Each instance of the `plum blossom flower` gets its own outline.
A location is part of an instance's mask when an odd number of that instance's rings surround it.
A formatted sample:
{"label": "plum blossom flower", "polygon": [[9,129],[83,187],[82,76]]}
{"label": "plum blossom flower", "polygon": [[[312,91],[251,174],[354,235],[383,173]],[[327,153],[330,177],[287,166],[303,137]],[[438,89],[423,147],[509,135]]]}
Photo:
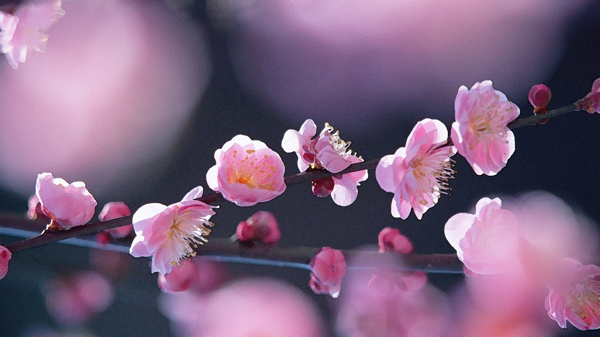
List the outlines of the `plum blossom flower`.
{"label": "plum blossom flower", "polygon": [[410,254],[413,250],[413,245],[407,237],[401,234],[399,230],[391,227],[385,227],[380,233],[378,237],[379,248],[380,246],[379,252],[391,252],[403,254]]}
{"label": "plum blossom flower", "polygon": [[17,9],[14,15],[0,11],[0,45],[2,53],[5,53],[10,66],[16,70],[18,67],[18,63],[25,63],[28,54],[31,50],[43,52],[48,38],[46,32],[59,18],[63,17],[65,13],[62,7],[62,0],[47,0],[34,3],[30,3]]}
{"label": "plum blossom flower", "polygon": [[593,82],[591,92],[587,94],[584,98],[580,100],[576,103],[578,109],[587,111],[590,113],[600,113],[600,77]]}
{"label": "plum blossom flower", "polygon": [[[299,131],[293,130],[286,131],[282,143],[282,147],[287,153],[296,152],[298,159],[298,167],[301,172],[318,169],[323,169],[333,173],[338,173],[346,169],[352,164],[365,161],[360,157],[356,156],[349,148],[352,142],[346,142],[340,139],[339,131],[333,132],[334,128],[327,123],[321,133],[315,137],[317,130],[315,123],[310,119],[304,122]],[[313,194],[319,197],[325,197],[331,195],[334,202],[340,206],[348,206],[356,200],[358,193],[357,186],[368,178],[368,172],[364,170],[315,180],[313,182]]]}
{"label": "plum blossom flower", "polygon": [[33,220],[38,220],[37,219],[45,221],[50,221],[51,219],[44,214],[39,199],[36,194],[32,194],[28,200],[28,210],[26,214],[26,218]]}
{"label": "plum blossom flower", "polygon": [[469,270],[476,274],[494,274],[508,271],[518,260],[518,248],[520,236],[517,227],[517,219],[513,213],[508,210],[501,209],[502,201],[498,198],[493,199],[483,198],[478,201],[475,214],[459,213],[451,217],[445,225],[445,235],[449,243],[456,249],[458,257]]}
{"label": "plum blossom flower", "polygon": [[455,116],[456,120],[452,125],[451,138],[458,151],[469,163],[477,175],[485,174],[489,176],[496,175],[505,165],[515,150],[515,140],[514,135],[506,125],[518,117],[520,113],[519,108],[513,103],[507,100],[506,96],[501,92],[493,89],[491,80],[476,83],[469,91],[464,85],[459,88],[455,101]]}
{"label": "plum blossom flower", "polygon": [[51,222],[48,228],[59,229],[68,229],[72,227],[83,225],[90,221],[94,214],[97,203],[93,196],[89,192],[86,188],[84,182],[78,181],[69,184],[64,180],[60,178],[54,178],[51,173],[42,173],[38,175],[36,183],[36,194],[41,204],[42,210],[46,216],[50,218]]}
{"label": "plum blossom flower", "polygon": [[247,220],[239,223],[236,232],[238,240],[243,241],[259,241],[267,245],[275,245],[279,242],[281,235],[276,217],[272,213],[265,211],[259,211],[254,214]]}
{"label": "plum blossom flower", "polygon": [[130,254],[135,257],[152,256],[152,273],[157,272],[164,274],[170,273],[174,265],[180,264],[180,260],[188,257],[192,257],[196,255],[194,248],[208,241],[205,237],[210,234],[210,229],[213,225],[208,219],[216,213],[211,209],[215,206],[210,206],[203,202],[194,200],[202,196],[203,188],[199,186],[187,193],[181,201],[167,206],[157,203],[146,204],[138,209],[133,216],[133,225],[136,235],[130,250]]}
{"label": "plum blossom flower", "polygon": [[[98,217],[100,221],[105,221],[130,215],[132,214],[130,209],[125,203],[121,202],[108,202],[103,208],[99,214]],[[134,226],[130,225],[114,228],[107,230],[111,237],[116,238],[123,238],[130,234]]]}
{"label": "plum blossom flower", "polygon": [[12,257],[12,253],[5,247],[1,245],[0,246],[0,280],[4,278],[7,274],[9,261]]}
{"label": "plum blossom flower", "polygon": [[322,247],[317,253],[310,263],[312,272],[311,273],[310,286],[313,291],[318,294],[329,293],[333,298],[337,298],[339,295],[343,278],[346,272],[346,264],[344,256],[340,250],[332,249],[329,247]]}
{"label": "plum blossom flower", "polygon": [[448,180],[453,178],[452,161],[450,157],[456,153],[456,148],[452,146],[443,146],[447,141],[448,134],[444,125],[439,120],[425,119],[416,124],[408,137],[406,146],[400,148],[392,155],[383,156],[376,169],[376,177],[381,189],[395,194],[391,206],[392,216],[406,219],[413,208],[416,217],[420,220],[425,212],[436,204],[441,194],[448,190]]}
{"label": "plum blossom flower", "polygon": [[582,265],[578,260],[568,258],[563,260],[564,268],[560,274],[564,276],[560,281],[549,287],[549,293],[545,301],[545,306],[549,316],[558,323],[561,328],[566,328],[566,320],[570,321],[572,325],[581,330],[600,329],[600,267],[593,265]]}
{"label": "plum blossom flower", "polygon": [[206,176],[207,182],[210,188],[221,193],[225,199],[239,206],[252,206],[260,202],[265,202],[271,200],[285,192],[286,187],[284,180],[285,167],[279,155],[260,141],[255,141],[244,135],[237,135],[231,140],[225,143],[222,148],[215,152],[216,165],[210,168]]}
{"label": "plum blossom flower", "polygon": [[159,274],[158,279],[158,284],[161,290],[166,293],[171,293],[185,291],[191,288],[198,280],[198,269],[194,262],[190,260],[182,260],[179,266],[175,267],[167,274]]}

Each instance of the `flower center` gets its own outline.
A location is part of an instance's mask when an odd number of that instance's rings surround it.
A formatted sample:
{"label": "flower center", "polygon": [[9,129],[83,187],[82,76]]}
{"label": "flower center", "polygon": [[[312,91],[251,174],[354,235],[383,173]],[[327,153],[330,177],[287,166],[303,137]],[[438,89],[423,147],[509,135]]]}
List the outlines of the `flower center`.
{"label": "flower center", "polygon": [[600,276],[591,276],[583,282],[575,285],[567,298],[567,307],[570,309],[585,322],[588,326],[600,319]]}
{"label": "flower center", "polygon": [[[210,234],[213,223],[205,219],[195,217],[191,211],[187,210],[180,214],[176,214],[171,225],[168,230],[166,242],[171,244],[171,264],[174,265],[178,264],[180,259],[197,256],[195,250],[198,246],[208,242],[207,238]],[[166,243],[162,247],[170,246]]]}
{"label": "flower center", "polygon": [[475,133],[476,137],[490,141],[494,141],[500,138],[504,138],[506,135],[506,126],[508,122],[506,119],[506,115],[510,115],[514,107],[509,104],[501,104],[496,102],[480,108],[484,109],[482,113],[475,114],[470,120],[470,128]]}
{"label": "flower center", "polygon": [[448,194],[451,189],[449,186],[449,180],[454,178],[453,174],[456,172],[452,169],[455,161],[450,158],[452,151],[452,147],[442,147],[434,150],[421,157],[411,161],[410,165],[418,187],[423,195],[432,195],[432,200],[420,199],[419,203],[426,207],[431,200],[435,205],[441,194]]}
{"label": "flower center", "polygon": [[257,158],[255,150],[246,150],[244,158],[240,160],[238,157],[238,151],[234,150],[233,153],[233,160],[229,161],[226,178],[229,183],[238,183],[243,184],[252,189],[256,188],[275,191],[273,178],[272,174],[276,171],[276,167],[267,162],[268,156],[266,155],[262,158]]}

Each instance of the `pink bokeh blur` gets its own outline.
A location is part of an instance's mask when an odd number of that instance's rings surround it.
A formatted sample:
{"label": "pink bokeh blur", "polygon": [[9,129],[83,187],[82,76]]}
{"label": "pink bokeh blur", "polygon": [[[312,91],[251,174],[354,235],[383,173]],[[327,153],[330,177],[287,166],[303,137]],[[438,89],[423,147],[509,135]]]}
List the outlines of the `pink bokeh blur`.
{"label": "pink bokeh blur", "polygon": [[159,160],[164,158],[177,140],[184,125],[207,83],[210,71],[209,58],[203,31],[189,20],[171,11],[160,1],[139,2],[115,0],[105,1],[83,0],[64,2],[65,16],[50,29],[46,52],[30,54],[27,61],[15,71],[3,60],[0,68],[0,184],[28,196],[33,190],[35,175],[48,170],[68,180],[84,180],[97,197],[102,197],[123,182],[135,182],[157,173],[161,168]]}
{"label": "pink bokeh blur", "polygon": [[[389,118],[399,119],[406,115],[437,117],[446,121],[452,119],[452,100],[459,86],[490,79],[513,100],[526,97],[527,90],[550,74],[564,49],[562,38],[569,20],[586,6],[587,0],[497,0],[489,1],[467,0],[450,1],[440,0],[367,1],[355,0],[301,0],[289,1],[267,0],[214,0],[214,14],[235,29],[230,47],[239,78],[248,90],[261,96],[276,106],[282,115],[297,123],[309,117],[331,122],[342,129],[348,126],[365,130],[383,125]],[[399,114],[391,108],[406,103],[423,107]]]}

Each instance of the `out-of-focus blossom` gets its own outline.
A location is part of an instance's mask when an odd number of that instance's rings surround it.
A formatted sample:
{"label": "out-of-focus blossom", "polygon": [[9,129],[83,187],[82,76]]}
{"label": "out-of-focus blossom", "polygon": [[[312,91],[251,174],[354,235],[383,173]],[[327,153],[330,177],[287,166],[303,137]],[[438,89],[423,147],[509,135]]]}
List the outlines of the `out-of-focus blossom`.
{"label": "out-of-focus blossom", "polygon": [[279,242],[281,235],[276,217],[272,213],[265,211],[260,211],[255,213],[248,219],[239,223],[236,232],[238,240],[243,241],[258,241],[268,245],[275,245]]}
{"label": "out-of-focus blossom", "polygon": [[171,272],[173,266],[179,264],[181,259],[196,256],[194,248],[208,241],[205,237],[209,235],[212,224],[208,219],[216,213],[211,209],[215,206],[210,206],[203,202],[194,200],[202,196],[203,188],[199,186],[187,193],[181,201],[167,206],[157,203],[146,204],[138,209],[133,216],[133,225],[136,235],[130,250],[130,254],[135,257],[152,256],[152,273],[157,272],[164,274]]}
{"label": "out-of-focus blossom", "polygon": [[99,274],[91,271],[85,271],[76,274],[64,279],[61,278],[52,280],[46,286],[46,306],[50,315],[61,324],[66,325],[80,325],[84,324],[96,314],[102,312],[112,303],[114,296],[114,291],[111,283]]}
{"label": "out-of-focus blossom", "polygon": [[551,91],[549,87],[543,84],[539,84],[532,86],[528,94],[528,99],[531,105],[537,110],[546,109],[551,99]]}
{"label": "out-of-focus blossom", "polygon": [[83,225],[90,221],[94,214],[97,203],[93,196],[87,190],[84,182],[78,181],[69,184],[64,180],[60,178],[54,178],[51,173],[42,173],[38,175],[36,183],[36,194],[42,207],[42,211],[51,219],[50,227],[54,227],[57,229],[68,229],[75,226]]}
{"label": "out-of-focus blossom", "polygon": [[12,253],[5,247],[1,245],[0,246],[0,280],[4,278],[6,276],[8,271],[9,261],[12,257]]}
{"label": "out-of-focus blossom", "polygon": [[[130,209],[125,203],[121,202],[108,202],[103,208],[99,214],[98,217],[100,221],[105,221],[126,216],[130,215],[132,214]],[[127,236],[132,231],[133,225],[128,225],[106,230],[113,238],[123,238]]]}
{"label": "out-of-focus blossom", "polygon": [[44,214],[41,204],[39,201],[39,199],[36,194],[32,194],[28,200],[28,210],[26,214],[27,219],[35,220],[39,219],[40,220],[47,221],[52,220]]}
{"label": "out-of-focus blossom", "polygon": [[198,279],[199,271],[195,264],[192,260],[182,260],[178,266],[174,266],[170,272],[166,274],[159,274],[158,279],[158,285],[163,292],[171,293],[185,291],[189,289],[196,283]]}
{"label": "out-of-focus blossom", "polygon": [[349,262],[349,266],[354,268],[349,269],[344,285],[344,291],[340,296],[336,311],[336,329],[339,335],[351,337],[427,336],[436,337],[447,336],[448,328],[448,305],[444,294],[426,283],[426,277],[423,273],[419,274],[403,275],[400,271],[402,264],[390,254],[360,255]]}
{"label": "out-of-focus blossom", "polygon": [[[507,88],[506,94],[512,97],[528,91],[530,84],[547,76],[560,59],[569,20],[594,0],[524,0],[490,1],[468,0],[453,1],[439,0],[408,0],[404,1],[372,0],[285,1],[273,0],[213,0],[214,15],[219,18],[230,18],[233,36],[229,41],[231,54],[239,80],[247,89],[264,98],[276,106],[275,111],[300,124],[308,116],[328,120],[339,120],[339,128],[354,127],[357,132],[371,132],[391,121],[407,118],[445,116],[447,102],[453,99],[460,83],[473,83],[484,76]],[[506,60],[510,60],[511,67],[506,67]]]}
{"label": "out-of-focus blossom", "polygon": [[311,273],[310,286],[313,291],[318,294],[329,293],[333,298],[337,298],[339,295],[343,278],[346,272],[346,264],[344,256],[340,250],[332,249],[329,247],[322,247],[311,260],[310,264],[312,272]]}
{"label": "out-of-focus blossom", "polygon": [[[335,174],[342,171],[352,164],[365,161],[360,157],[356,156],[349,148],[351,142],[346,142],[339,138],[339,131],[333,132],[334,128],[327,123],[319,135],[315,137],[317,130],[314,121],[309,119],[304,122],[299,131],[293,130],[286,131],[282,143],[282,147],[287,153],[296,152],[298,159],[298,167],[301,172],[311,169],[324,169]],[[368,178],[368,171],[364,170],[320,179],[313,180],[312,188],[315,195],[319,197],[325,197],[331,195],[334,202],[341,206],[348,206],[356,200],[358,193],[357,186]]]}
{"label": "out-of-focus blossom", "polygon": [[62,0],[44,0],[36,3],[29,3],[17,9],[13,16],[8,13],[0,12],[0,44],[2,53],[5,53],[10,66],[16,70],[18,67],[18,63],[24,63],[29,53],[33,51],[43,52],[48,39],[46,32],[55,22],[58,19],[64,16],[65,12],[62,8]]}
{"label": "out-of-focus blossom", "polygon": [[231,283],[220,289],[208,294],[202,295],[192,292],[185,292],[173,294],[166,294],[161,297],[159,302],[161,310],[171,321],[179,336],[186,337],[198,337],[202,336],[221,337],[274,336],[299,337],[318,337],[325,336],[323,324],[315,307],[301,291],[280,281],[265,279],[248,279]]}
{"label": "out-of-focus blossom", "polygon": [[502,203],[499,198],[492,199],[482,198],[477,202],[475,214],[459,213],[451,217],[445,225],[445,235],[449,243],[456,249],[458,257],[470,271],[476,274],[494,274],[508,271],[514,265],[519,263],[519,254],[518,250],[520,237],[517,227],[517,220],[512,212],[501,208]]}
{"label": "out-of-focus blossom", "polygon": [[222,193],[223,197],[239,206],[251,206],[261,202],[269,201],[282,194],[286,188],[284,181],[285,167],[279,155],[260,141],[252,140],[244,135],[237,135],[231,140],[225,143],[222,148],[215,152],[216,165],[210,168],[206,176],[209,187],[215,191]]}
{"label": "out-of-focus blossom", "polygon": [[589,93],[582,99],[577,102],[577,108],[581,110],[585,110],[591,113],[600,113],[600,77],[593,82],[592,88],[590,93]]}
{"label": "out-of-focus blossom", "polygon": [[505,165],[515,150],[515,140],[514,135],[506,125],[520,115],[519,108],[513,103],[507,100],[506,96],[501,92],[494,89],[490,80],[475,84],[469,91],[464,85],[459,88],[455,101],[455,121],[452,125],[451,138],[459,153],[469,162],[476,174],[496,175]]}
{"label": "out-of-focus blossom", "polygon": [[[60,172],[62,177],[79,177],[97,199],[115,198],[115,191],[123,198],[141,193],[137,187],[162,175],[173,158],[171,154],[191,116],[210,78],[210,62],[205,31],[190,17],[184,17],[168,8],[163,1],[113,1],[79,0],[62,2],[67,14],[49,30],[51,37],[44,55],[33,55],[15,72],[6,63],[0,70],[0,172],[0,184],[25,197],[31,193],[31,177],[41,172]],[[47,0],[33,0],[26,3],[39,3]]]}
{"label": "out-of-focus blossom", "polygon": [[102,249],[91,249],[89,255],[90,255],[89,260],[90,265],[93,269],[106,276],[116,278],[126,275],[130,271],[133,260],[133,257],[129,255],[114,251]]}
{"label": "out-of-focus blossom", "polygon": [[378,238],[379,248],[379,252],[391,252],[403,254],[408,254],[412,252],[414,247],[410,240],[405,236],[401,234],[399,230],[391,227],[386,227],[379,233]]}
{"label": "out-of-focus blossom", "polygon": [[581,330],[600,329],[600,267],[593,265],[583,265],[578,261],[574,259],[567,259],[563,260],[565,267],[559,270],[563,278],[558,282],[549,286],[550,290],[545,302],[545,306],[549,316],[558,323],[561,328],[567,328],[566,320],[570,321],[572,325]]}
{"label": "out-of-focus blossom", "polygon": [[456,153],[456,148],[452,146],[443,146],[447,141],[448,134],[445,125],[438,120],[424,119],[416,124],[408,137],[405,147],[401,147],[392,155],[383,156],[376,169],[376,177],[380,187],[384,190],[395,194],[391,206],[392,216],[406,219],[409,215],[412,208],[416,217],[420,220],[425,212],[436,204],[441,194],[448,190],[448,180],[453,177],[452,162],[450,157]]}

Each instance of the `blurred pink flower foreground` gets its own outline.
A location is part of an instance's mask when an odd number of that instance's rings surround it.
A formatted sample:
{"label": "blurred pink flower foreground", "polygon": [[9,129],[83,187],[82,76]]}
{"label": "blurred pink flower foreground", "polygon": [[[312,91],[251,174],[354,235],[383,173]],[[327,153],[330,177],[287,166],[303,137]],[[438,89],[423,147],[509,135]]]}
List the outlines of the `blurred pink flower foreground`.
{"label": "blurred pink flower foreground", "polygon": [[424,119],[416,124],[408,137],[406,146],[400,148],[392,155],[383,156],[376,169],[376,178],[381,188],[385,191],[395,193],[391,206],[392,216],[406,219],[409,215],[412,208],[416,217],[420,220],[425,212],[436,204],[441,194],[448,189],[448,179],[451,179],[454,172],[451,168],[451,161],[450,157],[456,153],[456,149],[452,146],[443,146],[447,141],[448,134],[445,125],[438,120]]}
{"label": "blurred pink flower foreground", "polygon": [[502,202],[499,198],[492,199],[483,198],[478,201],[475,214],[459,213],[451,217],[445,225],[445,234],[448,241],[456,250],[458,257],[470,271],[476,274],[494,274],[508,271],[512,265],[518,263],[518,255],[519,233],[517,229],[517,220],[513,213],[507,210],[501,209]]}
{"label": "blurred pink flower foreground", "polygon": [[51,173],[42,173],[38,175],[36,185],[36,194],[41,204],[42,210],[46,216],[51,219],[50,227],[57,229],[68,229],[72,227],[84,225],[91,220],[95,212],[96,201],[86,188],[85,183],[79,181],[69,184],[64,180],[60,178],[54,178]]}
{"label": "blurred pink flower foreground", "polygon": [[501,92],[493,89],[491,80],[476,83],[469,91],[464,85],[459,88],[455,101],[455,114],[456,122],[452,123],[451,138],[458,151],[469,163],[477,175],[485,174],[489,176],[496,175],[505,165],[515,150],[515,140],[514,135],[506,125],[518,117],[520,113],[519,108],[513,103],[507,100],[506,96]]}
{"label": "blurred pink flower foreground", "polygon": [[[298,131],[292,129],[285,132],[282,142],[282,147],[287,153],[296,152],[298,159],[298,167],[301,172],[311,169],[324,169],[333,173],[338,173],[346,169],[352,164],[365,161],[360,157],[356,156],[349,148],[351,142],[346,142],[339,138],[339,131],[333,132],[334,128],[326,123],[321,133],[316,138],[317,128],[313,120],[307,119]],[[331,194],[333,201],[340,206],[349,206],[356,200],[358,193],[357,186],[368,178],[368,171],[364,170],[316,180],[313,181],[313,192],[316,196],[325,197]]]}
{"label": "blurred pink flower foreground", "polygon": [[199,186],[187,193],[181,201],[167,206],[157,203],[146,204],[138,209],[133,216],[133,225],[136,235],[130,250],[130,254],[135,257],[152,256],[152,273],[157,272],[164,274],[170,273],[174,265],[178,265],[183,258],[195,256],[194,248],[208,240],[204,237],[209,235],[212,224],[208,219],[215,214],[211,207],[203,202],[194,200],[202,196],[203,188]]}
{"label": "blurred pink flower foreground", "polygon": [[285,167],[279,155],[260,141],[252,140],[244,135],[237,135],[231,140],[225,143],[222,148],[215,152],[216,165],[210,168],[206,176],[207,182],[210,188],[221,193],[225,199],[239,206],[252,206],[260,202],[269,201],[282,194],[286,188],[284,181]]}
{"label": "blurred pink flower foreground", "polygon": [[62,4],[61,0],[47,0],[28,4],[17,9],[14,15],[0,11],[0,45],[2,53],[5,53],[10,66],[15,69],[18,69],[18,63],[25,63],[28,54],[31,50],[43,52],[48,38],[46,31],[54,24],[56,20],[64,16],[65,11],[61,8]]}
{"label": "blurred pink flower foreground", "polygon": [[5,247],[0,245],[0,280],[2,279],[7,275],[8,269],[9,260],[11,259],[12,255],[12,253]]}
{"label": "blurred pink flower foreground", "polygon": [[339,250],[328,247],[323,247],[318,252],[315,257],[311,260],[310,264],[312,272],[310,282],[310,286],[313,291],[318,294],[328,293],[334,298],[338,297],[340,292],[342,280],[346,272],[346,263],[343,253]]}
{"label": "blurred pink flower foreground", "polygon": [[550,291],[546,299],[546,309],[550,318],[556,321],[561,328],[567,328],[566,320],[570,321],[572,325],[581,330],[600,329],[600,267],[593,265],[582,265],[579,261],[572,259],[563,259],[565,267],[561,274],[564,276],[562,280],[556,284],[549,287]]}

